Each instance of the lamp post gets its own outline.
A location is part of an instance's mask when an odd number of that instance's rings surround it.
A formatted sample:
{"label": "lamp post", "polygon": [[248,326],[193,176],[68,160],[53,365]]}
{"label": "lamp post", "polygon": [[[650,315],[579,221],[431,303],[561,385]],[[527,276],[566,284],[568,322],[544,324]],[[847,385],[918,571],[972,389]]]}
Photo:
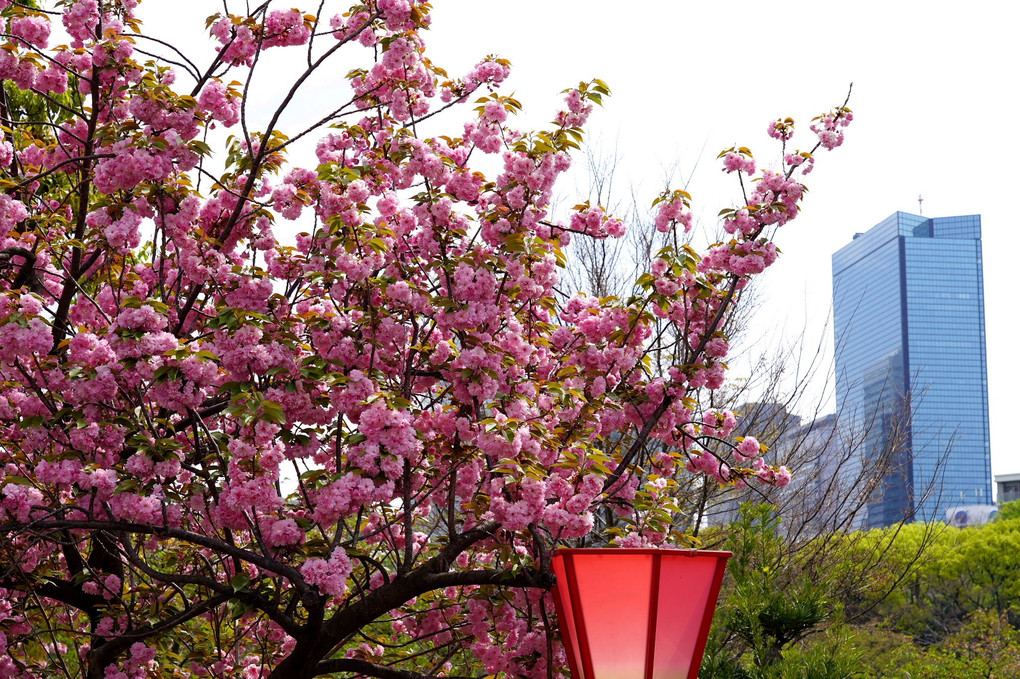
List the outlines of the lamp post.
{"label": "lamp post", "polygon": [[557,580],[553,592],[561,633],[573,679],[696,679],[699,670],[727,559],[732,556],[731,552],[663,549],[608,549],[558,549],[553,553],[552,567]]}

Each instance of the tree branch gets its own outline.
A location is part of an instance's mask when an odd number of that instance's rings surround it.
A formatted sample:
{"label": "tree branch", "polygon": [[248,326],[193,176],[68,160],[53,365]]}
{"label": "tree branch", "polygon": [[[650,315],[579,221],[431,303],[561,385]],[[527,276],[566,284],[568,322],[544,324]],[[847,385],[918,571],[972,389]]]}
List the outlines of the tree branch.
{"label": "tree branch", "polygon": [[[314,671],[316,676],[343,672],[368,676],[380,679],[434,679],[434,675],[426,674],[379,665],[355,659],[332,659],[319,662],[315,667]],[[457,675],[447,675],[448,679],[481,679],[476,677]]]}
{"label": "tree branch", "polygon": [[208,548],[223,554],[243,560],[288,579],[301,593],[308,592],[309,588],[301,574],[295,569],[271,558],[265,557],[213,538],[179,528],[152,526],[121,521],[108,521],[92,520],[80,521],[61,519],[27,523],[12,523],[0,524],[0,533],[38,532],[48,530],[75,530],[120,532],[144,534],[177,539]]}

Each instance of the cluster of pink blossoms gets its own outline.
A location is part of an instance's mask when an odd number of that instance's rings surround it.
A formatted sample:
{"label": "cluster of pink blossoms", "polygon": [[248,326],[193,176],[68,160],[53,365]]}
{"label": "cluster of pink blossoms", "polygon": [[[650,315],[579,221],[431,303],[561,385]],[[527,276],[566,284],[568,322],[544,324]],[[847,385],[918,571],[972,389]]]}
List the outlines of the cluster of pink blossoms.
{"label": "cluster of pink blossoms", "polygon": [[580,127],[584,125],[593,108],[592,104],[585,101],[579,90],[570,90],[566,96],[567,110],[559,112],[557,116],[556,122],[564,127]]}
{"label": "cluster of pink blossoms", "polygon": [[768,135],[773,138],[784,142],[792,139],[794,132],[794,121],[788,117],[787,119],[770,121],[767,130]]}
{"label": "cluster of pink blossoms", "polygon": [[723,159],[724,171],[730,173],[737,171],[753,175],[756,170],[756,164],[752,157],[742,153],[728,152]]}
{"label": "cluster of pink blossoms", "polygon": [[841,145],[845,135],[844,129],[853,119],[853,114],[844,107],[833,112],[819,117],[811,126],[811,130],[817,134],[820,143],[824,148],[831,150]]}
{"label": "cluster of pink blossoms", "polygon": [[570,227],[572,232],[598,238],[610,237],[619,238],[626,234],[626,226],[622,221],[605,213],[602,208],[597,207],[573,213],[570,219]]}
{"label": "cluster of pink blossoms", "polygon": [[74,0],[62,15],[61,20],[65,30],[72,37],[73,41],[71,47],[80,48],[84,47],[85,42],[95,37],[95,32],[100,20],[98,0]]}
{"label": "cluster of pink blossoms", "polygon": [[28,45],[39,48],[43,48],[47,47],[50,33],[50,23],[41,17],[25,16],[11,19],[9,29],[12,36]]}
{"label": "cluster of pink blossoms", "polygon": [[264,35],[262,46],[266,48],[282,46],[298,46],[306,44],[311,36],[311,28],[305,21],[301,12],[295,8],[288,10],[274,10],[269,13],[265,21],[263,29]]}
{"label": "cluster of pink blossoms", "polygon": [[219,80],[210,80],[202,91],[198,99],[199,106],[213,118],[228,127],[235,125],[240,120],[240,93],[232,92]]}
{"label": "cluster of pink blossoms", "polygon": [[693,214],[690,210],[689,196],[683,191],[667,192],[660,197],[655,218],[656,229],[661,233],[667,233],[671,231],[678,225],[683,227],[684,232],[689,232],[693,226]]}
{"label": "cluster of pink blossoms", "polygon": [[328,559],[312,558],[305,561],[301,568],[301,573],[308,583],[317,587],[322,593],[337,597],[341,597],[347,589],[347,580],[353,570],[353,565],[342,548],[336,548]]}

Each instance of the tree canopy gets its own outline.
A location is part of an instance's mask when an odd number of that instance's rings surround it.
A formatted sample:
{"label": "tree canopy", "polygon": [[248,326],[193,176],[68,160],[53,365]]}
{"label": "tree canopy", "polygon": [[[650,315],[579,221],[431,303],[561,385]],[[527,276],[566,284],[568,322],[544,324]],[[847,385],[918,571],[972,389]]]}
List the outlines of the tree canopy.
{"label": "tree canopy", "polygon": [[[174,44],[145,33],[135,0],[67,0],[33,3],[0,0],[0,118],[0,664],[0,677],[307,677],[343,673],[384,678],[492,674],[544,678],[564,671],[548,601],[550,549],[562,544],[686,545],[672,491],[677,474],[702,474],[707,482],[785,484],[791,470],[769,464],[755,438],[739,436],[734,414],[700,408],[701,393],[723,385],[727,317],[748,281],[775,261],[774,230],[797,216],[816,149],[837,147],[852,116],[844,104],[815,119],[810,144],[794,148],[792,119],[776,120],[768,131],[783,147],[773,169],[759,170],[748,148],[730,148],[719,156],[742,190],[719,216],[728,237],[699,255],[684,240],[694,217],[686,191],[666,190],[653,205],[662,246],[627,298],[559,295],[556,285],[572,239],[618,238],[626,226],[598,206],[583,204],[560,216],[550,210],[555,180],[569,167],[589,113],[610,91],[599,79],[573,86],[547,129],[520,132],[510,124],[521,103],[501,90],[510,62],[488,56],[467,73],[451,76],[425,55],[430,4],[419,0],[372,0],[341,9],[324,0],[309,12],[269,3],[226,3],[204,22],[217,53],[208,65],[193,62],[184,39]],[[311,126],[284,129],[285,114],[316,73],[348,73],[320,95]],[[260,91],[254,77],[279,49],[303,55],[280,94]],[[315,158],[292,163],[287,153],[312,140]],[[646,353],[655,341],[667,365],[654,371]]]}

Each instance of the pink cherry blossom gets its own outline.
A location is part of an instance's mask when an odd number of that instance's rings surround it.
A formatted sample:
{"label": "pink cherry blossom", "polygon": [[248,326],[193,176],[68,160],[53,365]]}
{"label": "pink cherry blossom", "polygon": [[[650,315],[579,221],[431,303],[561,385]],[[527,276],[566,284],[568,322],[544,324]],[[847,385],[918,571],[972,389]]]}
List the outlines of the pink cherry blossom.
{"label": "pink cherry blossom", "polygon": [[523,104],[508,90],[509,60],[490,55],[460,75],[443,70],[429,50],[430,3],[419,0],[370,0],[354,8],[231,3],[205,22],[211,47],[203,62],[184,34],[157,43],[135,16],[136,0],[70,0],[38,12],[2,0],[12,49],[0,50],[0,75],[35,112],[8,107],[0,148],[0,340],[0,530],[8,566],[0,596],[0,676],[48,676],[68,630],[81,630],[70,666],[117,679],[142,679],[175,669],[201,677],[305,677],[323,660],[361,672],[360,663],[452,675],[464,668],[530,679],[563,676],[564,650],[550,635],[543,553],[565,543],[663,548],[675,542],[685,511],[680,476],[696,473],[699,483],[787,485],[792,475],[727,411],[703,407],[725,383],[729,318],[750,280],[777,262],[776,230],[798,216],[805,191],[801,179],[825,150],[842,144],[852,113],[839,106],[812,122],[818,145],[795,150],[791,119],[769,124],[782,162],[760,170],[744,146],[721,154],[736,201],[720,213],[722,240],[699,253],[683,236],[707,210],[682,189],[663,190],[649,212],[658,241],[624,297],[571,288],[570,263],[578,248],[627,234],[628,219],[593,201],[571,207],[557,183],[575,162],[587,122],[610,93],[600,79],[575,84],[538,129],[515,129]]}

